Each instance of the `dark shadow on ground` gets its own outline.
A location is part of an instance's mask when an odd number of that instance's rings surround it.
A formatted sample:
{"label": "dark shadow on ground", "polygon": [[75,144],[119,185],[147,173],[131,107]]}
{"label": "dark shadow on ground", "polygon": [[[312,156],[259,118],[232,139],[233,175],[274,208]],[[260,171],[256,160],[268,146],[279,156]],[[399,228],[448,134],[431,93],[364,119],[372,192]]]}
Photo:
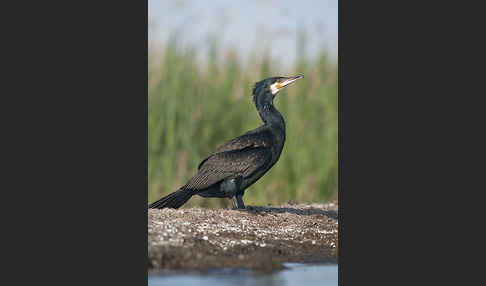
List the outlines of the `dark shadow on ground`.
{"label": "dark shadow on ground", "polygon": [[264,215],[267,213],[285,213],[285,212],[293,214],[302,215],[325,215],[333,219],[338,219],[338,215],[337,211],[319,209],[311,207],[311,208],[300,209],[287,207],[282,207],[260,206],[247,206],[246,211],[257,214]]}

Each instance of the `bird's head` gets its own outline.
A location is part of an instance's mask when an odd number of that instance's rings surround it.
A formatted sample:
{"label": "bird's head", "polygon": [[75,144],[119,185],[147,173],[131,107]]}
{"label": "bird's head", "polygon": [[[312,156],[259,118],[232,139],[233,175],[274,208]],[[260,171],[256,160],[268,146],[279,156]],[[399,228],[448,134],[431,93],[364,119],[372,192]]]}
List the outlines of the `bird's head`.
{"label": "bird's head", "polygon": [[303,78],[303,74],[291,77],[273,77],[262,80],[256,83],[253,92],[253,97],[255,102],[259,101],[263,101],[272,102],[277,93],[285,87],[293,83],[299,79]]}

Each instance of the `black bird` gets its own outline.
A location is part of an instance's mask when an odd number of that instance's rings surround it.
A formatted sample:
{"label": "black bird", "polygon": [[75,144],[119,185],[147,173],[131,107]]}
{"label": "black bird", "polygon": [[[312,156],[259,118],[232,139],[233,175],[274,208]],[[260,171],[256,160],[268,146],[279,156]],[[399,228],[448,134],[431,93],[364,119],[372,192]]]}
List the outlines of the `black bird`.
{"label": "black bird", "polygon": [[253,90],[253,101],[264,124],[218,147],[217,150],[204,159],[198,166],[198,172],[183,186],[178,190],[152,203],[148,208],[179,208],[194,195],[209,197],[232,198],[233,209],[245,209],[242,198],[246,189],[260,178],[276,163],[279,158],[285,142],[285,123],[282,116],[273,104],[273,100],[277,93],[284,87],[303,77],[302,74],[294,77],[276,77],[268,78],[256,83]]}

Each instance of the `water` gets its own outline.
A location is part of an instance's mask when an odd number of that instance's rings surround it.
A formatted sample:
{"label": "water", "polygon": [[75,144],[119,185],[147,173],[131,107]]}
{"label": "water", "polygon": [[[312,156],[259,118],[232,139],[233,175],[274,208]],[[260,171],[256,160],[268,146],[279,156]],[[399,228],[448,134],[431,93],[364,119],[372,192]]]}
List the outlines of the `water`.
{"label": "water", "polygon": [[272,286],[301,285],[310,286],[317,285],[321,286],[332,285],[338,285],[338,265],[313,265],[294,263],[285,263],[284,266],[291,268],[270,274],[253,274],[251,270],[225,269],[214,271],[208,274],[177,274],[161,276],[149,275],[148,280],[148,286],[155,286],[170,285],[185,286],[197,285],[200,286],[219,286],[224,285],[247,286]]}

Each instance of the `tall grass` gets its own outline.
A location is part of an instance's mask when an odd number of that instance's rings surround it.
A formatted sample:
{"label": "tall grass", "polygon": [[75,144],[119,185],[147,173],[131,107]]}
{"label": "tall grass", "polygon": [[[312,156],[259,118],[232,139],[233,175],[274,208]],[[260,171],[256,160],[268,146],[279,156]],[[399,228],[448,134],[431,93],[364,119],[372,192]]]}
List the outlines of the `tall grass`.
{"label": "tall grass", "polygon": [[[304,74],[305,78],[279,93],[275,99],[275,105],[285,118],[287,130],[287,139],[280,159],[270,171],[246,191],[244,199],[246,204],[253,205],[279,204],[291,200],[298,202],[318,202],[332,199],[337,194],[337,134],[337,68],[329,62],[324,52],[316,61],[308,62],[304,56],[298,56],[290,72],[283,72],[278,63],[264,55],[261,59],[253,58],[249,64],[241,64],[234,53],[221,54],[215,41],[208,55],[206,63],[202,64],[196,58],[195,50],[190,48],[182,49],[172,40],[163,48],[149,52],[148,140],[149,144],[149,203],[177,189],[196,173],[198,163],[214,150],[218,145],[262,124],[252,101],[251,92],[255,82],[269,76]],[[205,207],[230,206],[229,199],[204,199],[194,196],[187,205],[197,205]]]}

